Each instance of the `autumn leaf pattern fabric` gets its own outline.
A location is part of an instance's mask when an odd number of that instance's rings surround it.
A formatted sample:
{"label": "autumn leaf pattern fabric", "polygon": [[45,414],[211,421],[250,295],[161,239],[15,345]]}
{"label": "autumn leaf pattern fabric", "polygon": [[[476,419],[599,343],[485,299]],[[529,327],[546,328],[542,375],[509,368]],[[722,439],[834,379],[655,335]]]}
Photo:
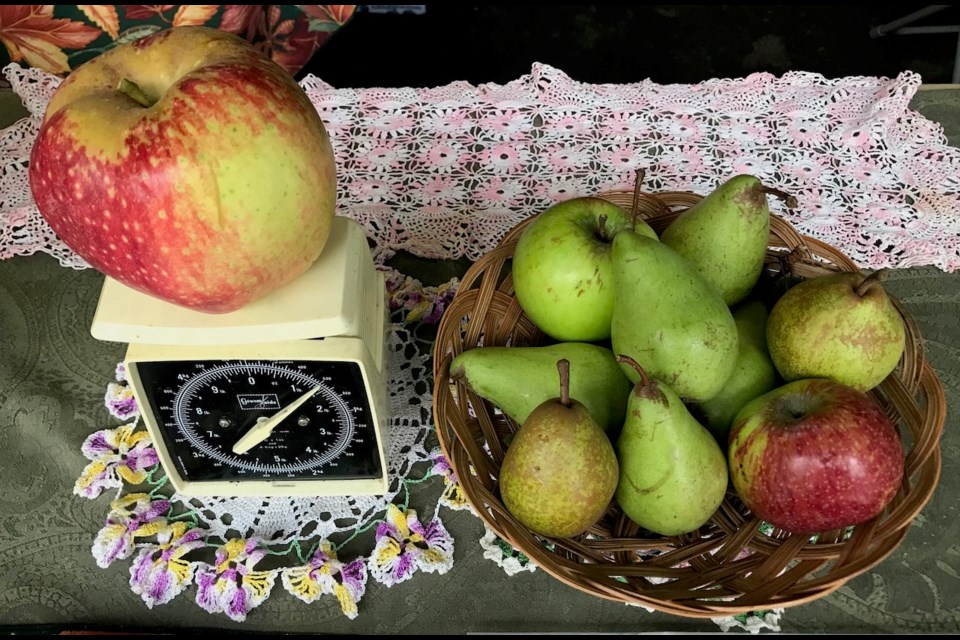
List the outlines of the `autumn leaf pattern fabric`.
{"label": "autumn leaf pattern fabric", "polygon": [[192,25],[213,27],[244,37],[266,56],[272,59],[293,75],[300,71],[318,48],[336,31],[349,21],[355,11],[356,5],[0,5],[0,67],[12,61],[64,76],[84,62],[118,45],[133,41],[170,27]]}

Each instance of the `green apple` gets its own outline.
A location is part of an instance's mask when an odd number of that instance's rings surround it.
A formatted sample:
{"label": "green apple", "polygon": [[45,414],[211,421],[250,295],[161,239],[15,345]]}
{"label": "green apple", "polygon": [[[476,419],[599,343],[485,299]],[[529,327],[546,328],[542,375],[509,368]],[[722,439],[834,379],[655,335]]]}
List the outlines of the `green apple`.
{"label": "green apple", "polygon": [[229,312],[241,307],[302,274],[320,254],[328,238],[335,211],[336,172],[334,152],[317,111],[292,77],[242,38],[212,28],[176,27],[112,49],[74,70],[50,100],[32,152],[29,173],[31,190],[40,212],[63,241],[95,268],[129,286],[169,302],[204,312]]}
{"label": "green apple", "polygon": [[[609,338],[613,304],[613,294],[611,254],[612,239],[621,231],[631,227],[631,214],[611,202],[595,197],[579,197],[553,205],[530,223],[519,238],[514,255],[512,270],[516,297],[526,314],[545,333],[559,341],[597,341]],[[657,239],[655,231],[642,221],[637,219],[635,232]]]}

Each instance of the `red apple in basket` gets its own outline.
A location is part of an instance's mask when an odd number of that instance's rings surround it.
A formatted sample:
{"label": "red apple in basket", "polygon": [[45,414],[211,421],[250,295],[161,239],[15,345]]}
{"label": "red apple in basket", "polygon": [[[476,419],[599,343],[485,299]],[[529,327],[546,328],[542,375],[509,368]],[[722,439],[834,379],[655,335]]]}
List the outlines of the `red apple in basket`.
{"label": "red apple in basket", "polygon": [[749,402],[736,416],[730,433],[728,459],[733,485],[746,506],[758,517],[789,532],[806,534],[840,528],[864,522],[879,514],[892,499],[903,479],[904,455],[899,432],[877,403],[862,391],[825,379],[805,379],[789,383]]}
{"label": "red apple in basket", "polygon": [[95,268],[133,288],[177,304],[207,312],[227,312],[239,308],[300,275],[317,259],[328,237],[335,209],[336,177],[333,152],[322,122],[304,92],[281,67],[264,58],[243,39],[208,27],[179,27],[118,47],[83,64],[62,83],[50,101],[32,153],[29,171],[32,193],[40,211],[60,238]]}

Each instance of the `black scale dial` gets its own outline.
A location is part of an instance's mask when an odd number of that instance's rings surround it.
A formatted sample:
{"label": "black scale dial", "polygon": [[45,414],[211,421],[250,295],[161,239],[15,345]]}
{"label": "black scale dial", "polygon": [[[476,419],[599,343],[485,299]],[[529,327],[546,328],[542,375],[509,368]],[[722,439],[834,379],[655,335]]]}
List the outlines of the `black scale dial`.
{"label": "black scale dial", "polygon": [[[382,477],[374,425],[360,368],[356,362],[318,361],[219,361],[187,362],[141,362],[136,365],[143,388],[168,452],[181,477],[187,481],[225,481],[303,479],[366,479]],[[321,389],[277,426],[268,438],[242,455],[233,453],[232,446],[260,420],[267,419],[318,385]]]}

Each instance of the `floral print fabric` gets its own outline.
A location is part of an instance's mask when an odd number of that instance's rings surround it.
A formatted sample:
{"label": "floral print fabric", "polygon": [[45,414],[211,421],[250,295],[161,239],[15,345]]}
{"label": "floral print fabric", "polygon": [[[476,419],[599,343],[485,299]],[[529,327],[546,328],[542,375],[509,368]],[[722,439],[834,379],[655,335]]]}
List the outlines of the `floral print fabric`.
{"label": "floral print fabric", "polygon": [[217,28],[244,37],[266,56],[279,64],[294,76],[320,46],[353,16],[355,5],[2,5],[0,9],[0,38],[5,50],[0,50],[0,67],[11,61],[39,68],[63,76],[90,59],[118,45],[134,41],[164,29],[177,26],[200,25]]}

